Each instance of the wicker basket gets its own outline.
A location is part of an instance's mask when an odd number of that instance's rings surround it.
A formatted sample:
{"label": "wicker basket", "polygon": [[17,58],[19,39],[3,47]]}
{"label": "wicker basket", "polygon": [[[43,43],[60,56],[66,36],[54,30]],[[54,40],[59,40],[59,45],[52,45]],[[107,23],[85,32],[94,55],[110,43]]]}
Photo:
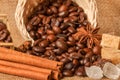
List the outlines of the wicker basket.
{"label": "wicker basket", "polygon": [[[28,17],[29,16],[30,16],[33,10],[33,8],[37,6],[38,4],[43,2],[43,0],[19,0],[18,3],[15,14],[15,18],[17,26],[21,34],[25,40],[32,40],[33,42],[33,40],[30,36],[26,29],[26,27],[25,27],[28,20],[27,21]],[[97,24],[96,18],[97,10],[96,1],[94,0],[72,0],[74,1],[80,6],[84,9],[85,13],[88,15],[88,19],[95,28]]]}

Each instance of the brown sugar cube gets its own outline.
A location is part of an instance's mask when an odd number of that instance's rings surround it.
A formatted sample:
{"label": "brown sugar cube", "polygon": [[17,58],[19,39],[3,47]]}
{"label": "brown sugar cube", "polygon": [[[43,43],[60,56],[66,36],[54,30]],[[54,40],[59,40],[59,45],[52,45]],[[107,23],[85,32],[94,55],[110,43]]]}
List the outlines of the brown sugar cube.
{"label": "brown sugar cube", "polygon": [[112,35],[107,34],[103,34],[102,37],[101,45],[102,47],[106,47],[114,49],[119,49],[120,45],[120,37]]}
{"label": "brown sugar cube", "polygon": [[114,64],[116,64],[120,63],[120,50],[116,50],[111,48],[102,48],[101,55],[103,59],[107,59],[111,60]]}

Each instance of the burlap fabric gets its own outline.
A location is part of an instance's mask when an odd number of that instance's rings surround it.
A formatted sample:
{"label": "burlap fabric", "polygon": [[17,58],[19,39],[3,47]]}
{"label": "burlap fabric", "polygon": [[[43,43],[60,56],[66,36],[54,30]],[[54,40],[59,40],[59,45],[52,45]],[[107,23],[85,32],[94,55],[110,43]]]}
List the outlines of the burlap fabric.
{"label": "burlap fabric", "polygon": [[[98,26],[102,28],[100,30],[99,33],[106,33],[118,35],[120,36],[120,0],[95,0],[97,1],[98,9],[98,18],[97,16],[98,22]],[[17,4],[17,0],[0,0],[0,14],[8,14],[8,18],[10,25],[10,29],[12,36],[15,40],[14,41],[16,44],[22,41],[22,42],[24,41],[21,36],[17,28],[16,27],[14,17],[15,8]],[[8,75],[4,74],[0,74],[0,80],[31,80],[29,79],[23,78],[15,76]],[[73,78],[67,78],[64,80],[89,80],[91,79],[85,78],[81,78],[75,77]]]}

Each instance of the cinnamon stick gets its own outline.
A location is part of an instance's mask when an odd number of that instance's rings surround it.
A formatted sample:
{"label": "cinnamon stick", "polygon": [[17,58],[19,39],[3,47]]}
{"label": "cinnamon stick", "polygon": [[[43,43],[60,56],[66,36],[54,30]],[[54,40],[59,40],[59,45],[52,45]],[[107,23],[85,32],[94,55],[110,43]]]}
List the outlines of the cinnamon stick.
{"label": "cinnamon stick", "polygon": [[7,66],[11,67],[16,68],[27,70],[38,72],[42,73],[46,73],[51,74],[52,72],[52,70],[41,68],[40,68],[33,66],[23,64],[11,62],[2,60],[0,60],[0,65]]}
{"label": "cinnamon stick", "polygon": [[4,48],[0,47],[0,59],[4,60],[13,61],[14,62],[26,64],[38,67],[49,69],[55,70],[59,70],[61,67],[59,66],[62,66],[62,63],[60,62],[50,60],[43,58],[38,57],[30,55],[20,52],[9,49]]}
{"label": "cinnamon stick", "polygon": [[19,76],[33,79],[38,80],[51,80],[51,74],[43,73],[45,74],[41,73],[32,71],[20,69],[6,66],[0,65],[0,72],[2,73],[6,73],[7,74]]}

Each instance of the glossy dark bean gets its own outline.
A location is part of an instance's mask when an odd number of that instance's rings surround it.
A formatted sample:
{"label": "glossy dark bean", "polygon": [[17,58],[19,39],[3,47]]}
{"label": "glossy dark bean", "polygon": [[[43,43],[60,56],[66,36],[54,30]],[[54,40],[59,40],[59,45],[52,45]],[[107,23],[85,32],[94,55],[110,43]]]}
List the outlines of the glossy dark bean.
{"label": "glossy dark bean", "polygon": [[50,43],[46,40],[44,40],[40,42],[39,46],[42,47],[47,47],[49,44]]}
{"label": "glossy dark bean", "polygon": [[66,64],[65,63],[64,69],[71,70],[73,67],[73,63],[71,62]]}
{"label": "glossy dark bean", "polygon": [[56,34],[60,34],[61,33],[61,29],[59,27],[55,26],[53,26],[53,30]]}
{"label": "glossy dark bean", "polygon": [[74,64],[72,65],[78,66],[79,65],[79,61],[77,59],[73,59],[72,63]]}
{"label": "glossy dark bean", "polygon": [[58,15],[61,17],[65,17],[69,14],[68,13],[67,11],[62,11],[64,12],[60,12]]}
{"label": "glossy dark bean", "polygon": [[0,22],[0,31],[7,28],[5,24],[2,22]]}
{"label": "glossy dark bean", "polygon": [[56,41],[56,46],[61,49],[63,50],[67,50],[68,46],[67,48],[67,43],[64,41],[60,39]]}
{"label": "glossy dark bean", "polygon": [[61,62],[65,63],[64,64],[69,62],[71,61],[67,58],[63,58],[59,61]]}
{"label": "glossy dark bean", "polygon": [[47,41],[48,40],[51,42],[53,42],[57,39],[55,35],[48,35],[47,37]]}
{"label": "glossy dark bean", "polygon": [[59,12],[61,12],[66,11],[68,7],[65,5],[61,5],[59,8]]}
{"label": "glossy dark bean", "polygon": [[76,51],[75,47],[72,47],[68,49],[68,53],[71,53]]}
{"label": "glossy dark bean", "polygon": [[95,46],[93,49],[93,53],[96,54],[100,54],[101,52],[101,47],[99,46]]}
{"label": "glossy dark bean", "polygon": [[70,57],[74,58],[75,59],[79,59],[83,57],[82,55],[76,52],[72,52],[71,54],[70,52]]}
{"label": "glossy dark bean", "polygon": [[41,52],[40,53],[45,51],[45,49],[41,47],[37,46],[35,47],[33,47],[33,51],[37,52]]}
{"label": "glossy dark bean", "polygon": [[68,31],[71,33],[75,33],[76,32],[75,28],[71,26],[71,27],[68,28]]}
{"label": "glossy dark bean", "polygon": [[63,75],[67,77],[69,77],[73,76],[73,72],[69,70],[65,70],[67,71],[63,71]]}
{"label": "glossy dark bean", "polygon": [[78,76],[84,76],[85,74],[85,72],[84,67],[80,67],[76,70],[75,74]]}

